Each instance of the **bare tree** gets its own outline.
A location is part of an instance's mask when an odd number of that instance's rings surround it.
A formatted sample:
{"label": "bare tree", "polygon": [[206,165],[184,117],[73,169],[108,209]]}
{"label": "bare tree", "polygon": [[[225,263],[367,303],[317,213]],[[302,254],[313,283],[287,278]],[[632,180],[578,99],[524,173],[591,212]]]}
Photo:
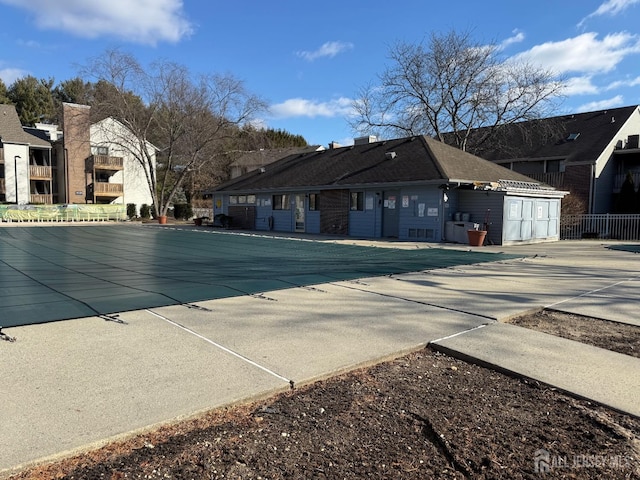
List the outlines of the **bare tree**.
{"label": "bare tree", "polygon": [[469,33],[451,31],[445,34],[432,33],[427,42],[416,44],[398,43],[389,50],[390,64],[379,77],[380,84],[367,86],[361,89],[359,97],[354,103],[356,114],[350,123],[353,129],[360,134],[370,133],[385,136],[427,134],[467,151],[471,134],[476,128],[483,127],[480,136],[476,130],[473,140],[474,149],[490,140],[502,126],[546,116],[554,101],[561,93],[562,83],[555,79],[553,72],[511,59],[503,60],[499,57],[500,49],[496,44],[482,45],[473,41]]}
{"label": "bare tree", "polygon": [[[174,196],[187,177],[215,159],[217,147],[241,125],[252,120],[253,116],[267,107],[264,101],[246,91],[242,82],[230,75],[201,75],[194,79],[184,66],[170,62],[158,62],[144,69],[134,57],[114,49],[93,60],[85,71],[104,87],[96,95],[94,107],[102,117],[110,116],[126,127],[136,141],[131,142],[131,136],[121,137],[114,131],[110,140],[129,152],[143,168],[156,215],[165,215]],[[161,168],[156,169],[155,158],[156,151],[149,146],[156,146]]]}

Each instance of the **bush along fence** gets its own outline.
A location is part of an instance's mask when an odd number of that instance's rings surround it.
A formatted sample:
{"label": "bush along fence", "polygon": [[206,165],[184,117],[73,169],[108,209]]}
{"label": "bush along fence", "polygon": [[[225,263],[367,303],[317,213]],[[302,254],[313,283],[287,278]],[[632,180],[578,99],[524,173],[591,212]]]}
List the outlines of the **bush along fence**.
{"label": "bush along fence", "polygon": [[69,204],[67,205],[0,205],[0,220],[3,222],[79,222],[112,221],[122,221],[127,219],[126,205],[116,204],[106,204],[102,205],[90,204]]}
{"label": "bush along fence", "polygon": [[580,239],[594,239],[631,240],[640,240],[640,214],[592,214],[590,215],[566,215],[561,217],[560,232],[560,238],[563,240]]}

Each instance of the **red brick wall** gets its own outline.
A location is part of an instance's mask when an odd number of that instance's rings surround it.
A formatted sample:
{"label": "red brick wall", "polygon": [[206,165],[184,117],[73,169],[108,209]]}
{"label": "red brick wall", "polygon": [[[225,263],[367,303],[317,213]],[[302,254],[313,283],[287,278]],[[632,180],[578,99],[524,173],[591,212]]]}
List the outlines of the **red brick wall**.
{"label": "red brick wall", "polygon": [[66,173],[67,179],[65,187],[59,190],[65,192],[67,203],[86,203],[87,178],[86,173],[86,160],[91,155],[90,136],[90,107],[64,103],[63,108],[63,140],[66,153]]}
{"label": "red brick wall", "polygon": [[328,190],[320,193],[319,206],[320,204],[320,232],[324,234],[331,234],[348,235],[348,224],[350,203],[349,205],[350,198],[348,190]]}

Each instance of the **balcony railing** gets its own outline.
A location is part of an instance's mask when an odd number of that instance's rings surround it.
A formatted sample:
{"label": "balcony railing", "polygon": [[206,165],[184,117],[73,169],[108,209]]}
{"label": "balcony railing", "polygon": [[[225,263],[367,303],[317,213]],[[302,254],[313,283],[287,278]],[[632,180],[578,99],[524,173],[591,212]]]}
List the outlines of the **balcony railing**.
{"label": "balcony railing", "polygon": [[5,194],[6,192],[5,180],[4,178],[0,178],[0,194]]}
{"label": "balcony railing", "polygon": [[123,184],[119,183],[95,182],[93,191],[95,196],[112,196],[117,197],[123,195]]}
{"label": "balcony railing", "polygon": [[30,203],[33,204],[52,204],[52,195],[48,194],[31,194],[30,197]]}
{"label": "balcony railing", "polygon": [[[626,181],[627,175],[626,173],[622,174],[615,175],[614,184],[614,193],[619,193],[624,182]],[[633,172],[632,174],[635,186],[637,187],[640,183],[640,172]]]}
{"label": "balcony railing", "polygon": [[104,155],[95,155],[92,157],[93,163],[93,168],[97,169],[110,170],[121,170],[124,168],[123,163],[123,157],[115,157]]}
{"label": "balcony railing", "polygon": [[52,178],[51,170],[51,166],[46,166],[30,165],[29,168],[30,179],[43,179],[47,180]]}
{"label": "balcony railing", "polygon": [[564,181],[564,172],[553,172],[549,173],[538,173],[524,174],[533,179],[544,183],[554,187],[558,188],[562,186]]}

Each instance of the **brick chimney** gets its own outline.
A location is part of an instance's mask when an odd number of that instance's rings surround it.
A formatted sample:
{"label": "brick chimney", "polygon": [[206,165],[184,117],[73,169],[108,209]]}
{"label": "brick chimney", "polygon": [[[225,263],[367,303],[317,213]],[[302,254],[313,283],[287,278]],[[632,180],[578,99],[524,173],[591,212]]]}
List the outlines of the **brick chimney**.
{"label": "brick chimney", "polygon": [[71,204],[76,203],[86,203],[87,187],[86,160],[91,156],[90,133],[90,107],[85,105],[63,103],[63,114],[62,118],[63,140],[65,158],[64,162],[65,168],[65,181],[64,186],[66,202]]}

